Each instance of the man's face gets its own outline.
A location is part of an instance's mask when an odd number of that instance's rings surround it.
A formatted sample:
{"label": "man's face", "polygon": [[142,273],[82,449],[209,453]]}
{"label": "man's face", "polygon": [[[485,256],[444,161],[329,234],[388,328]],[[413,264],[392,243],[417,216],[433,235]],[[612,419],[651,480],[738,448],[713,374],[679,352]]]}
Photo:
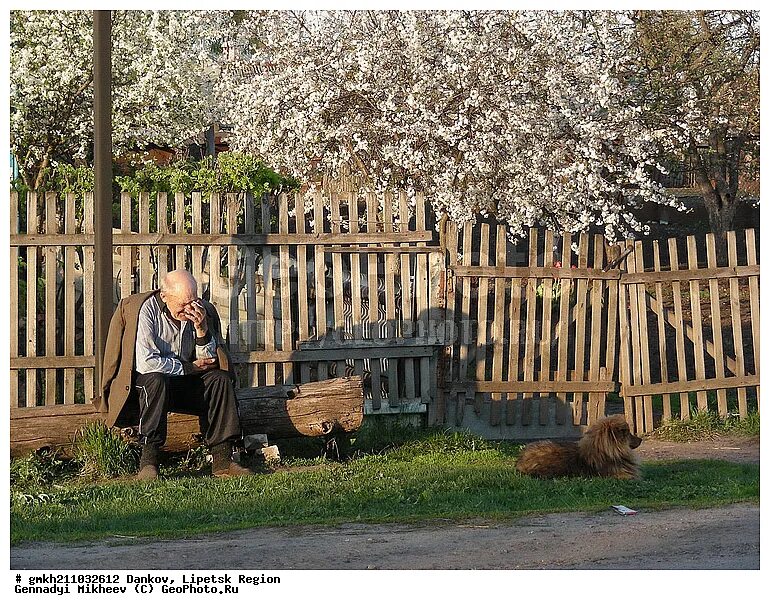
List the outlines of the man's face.
{"label": "man's face", "polygon": [[161,291],[160,295],[161,298],[168,308],[173,318],[181,321],[185,321],[189,320],[184,311],[187,306],[198,300],[196,295],[189,291],[178,293]]}

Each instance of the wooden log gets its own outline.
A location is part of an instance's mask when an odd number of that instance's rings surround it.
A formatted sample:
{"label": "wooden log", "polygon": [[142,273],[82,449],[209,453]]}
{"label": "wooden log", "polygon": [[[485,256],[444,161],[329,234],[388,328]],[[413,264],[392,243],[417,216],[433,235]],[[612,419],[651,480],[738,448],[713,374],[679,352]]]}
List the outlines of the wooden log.
{"label": "wooden log", "polygon": [[[318,437],[355,431],[361,426],[363,419],[363,382],[361,376],[330,379],[296,386],[286,385],[238,389],[241,424],[245,434],[266,434],[269,439],[309,436]],[[68,451],[79,428],[89,422],[103,421],[104,413],[95,412],[91,405],[73,405],[68,407],[24,408],[16,409],[10,425],[11,455],[18,456],[43,447],[59,448]],[[199,444],[198,417],[194,416],[170,413],[168,423],[167,451],[180,451]]]}

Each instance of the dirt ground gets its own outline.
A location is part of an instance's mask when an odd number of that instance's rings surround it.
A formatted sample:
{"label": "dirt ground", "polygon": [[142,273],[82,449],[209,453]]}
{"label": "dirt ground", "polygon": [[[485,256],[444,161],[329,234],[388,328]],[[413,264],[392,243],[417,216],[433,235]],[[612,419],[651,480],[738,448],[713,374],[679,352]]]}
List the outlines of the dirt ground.
{"label": "dirt ground", "polygon": [[[609,509],[601,513],[566,513],[524,517],[505,521],[473,520],[468,521],[442,520],[413,524],[344,524],[340,526],[269,527],[170,541],[115,538],[92,543],[70,544],[32,543],[11,547],[11,569],[139,569],[215,569],[226,570],[271,569],[394,569],[401,570],[432,569],[759,569],[759,508],[757,504],[738,504],[708,509],[673,509],[622,516]],[[683,444],[647,439],[638,450],[642,461],[684,458],[701,459],[712,458],[759,464],[759,443],[758,439],[722,438]]]}

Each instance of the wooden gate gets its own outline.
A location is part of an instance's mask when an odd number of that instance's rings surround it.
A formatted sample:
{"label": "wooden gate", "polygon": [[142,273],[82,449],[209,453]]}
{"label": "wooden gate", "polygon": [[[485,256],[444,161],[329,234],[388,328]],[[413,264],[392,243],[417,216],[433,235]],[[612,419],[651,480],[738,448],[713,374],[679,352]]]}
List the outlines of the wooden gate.
{"label": "wooden gate", "polygon": [[620,247],[610,248],[602,236],[559,234],[531,229],[527,253],[522,261],[506,238],[505,227],[467,223],[461,234],[450,228],[447,247],[450,258],[447,292],[447,320],[451,320],[445,367],[449,381],[445,395],[445,420],[448,425],[470,429],[490,438],[570,437],[579,435],[582,428],[604,414],[607,394],[619,390],[616,381],[617,309],[619,271],[614,268],[619,261]]}
{"label": "wooden gate", "polygon": [[691,418],[691,412],[714,410],[724,419],[732,411],[744,419],[748,414],[748,397],[759,403],[759,270],[755,232],[750,228],[743,233],[729,232],[725,238],[725,252],[719,261],[715,237],[712,233],[701,237],[671,238],[666,241],[628,242],[627,272],[620,278],[621,356],[620,378],[626,417],[638,433],[650,432],[663,420]]}

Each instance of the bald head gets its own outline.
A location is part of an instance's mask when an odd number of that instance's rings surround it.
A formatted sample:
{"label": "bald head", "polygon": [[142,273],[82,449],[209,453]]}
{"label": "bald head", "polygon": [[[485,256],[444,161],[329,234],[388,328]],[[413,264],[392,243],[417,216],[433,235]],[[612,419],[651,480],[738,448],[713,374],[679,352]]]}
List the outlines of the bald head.
{"label": "bald head", "polygon": [[195,279],[189,271],[182,269],[169,272],[161,281],[160,288],[162,293],[173,295],[187,301],[197,298],[197,283]]}
{"label": "bald head", "polygon": [[161,299],[166,305],[172,317],[178,320],[184,320],[189,319],[185,313],[185,308],[191,303],[197,300],[197,283],[194,277],[186,270],[176,270],[169,273],[161,280],[160,289],[160,295]]}

